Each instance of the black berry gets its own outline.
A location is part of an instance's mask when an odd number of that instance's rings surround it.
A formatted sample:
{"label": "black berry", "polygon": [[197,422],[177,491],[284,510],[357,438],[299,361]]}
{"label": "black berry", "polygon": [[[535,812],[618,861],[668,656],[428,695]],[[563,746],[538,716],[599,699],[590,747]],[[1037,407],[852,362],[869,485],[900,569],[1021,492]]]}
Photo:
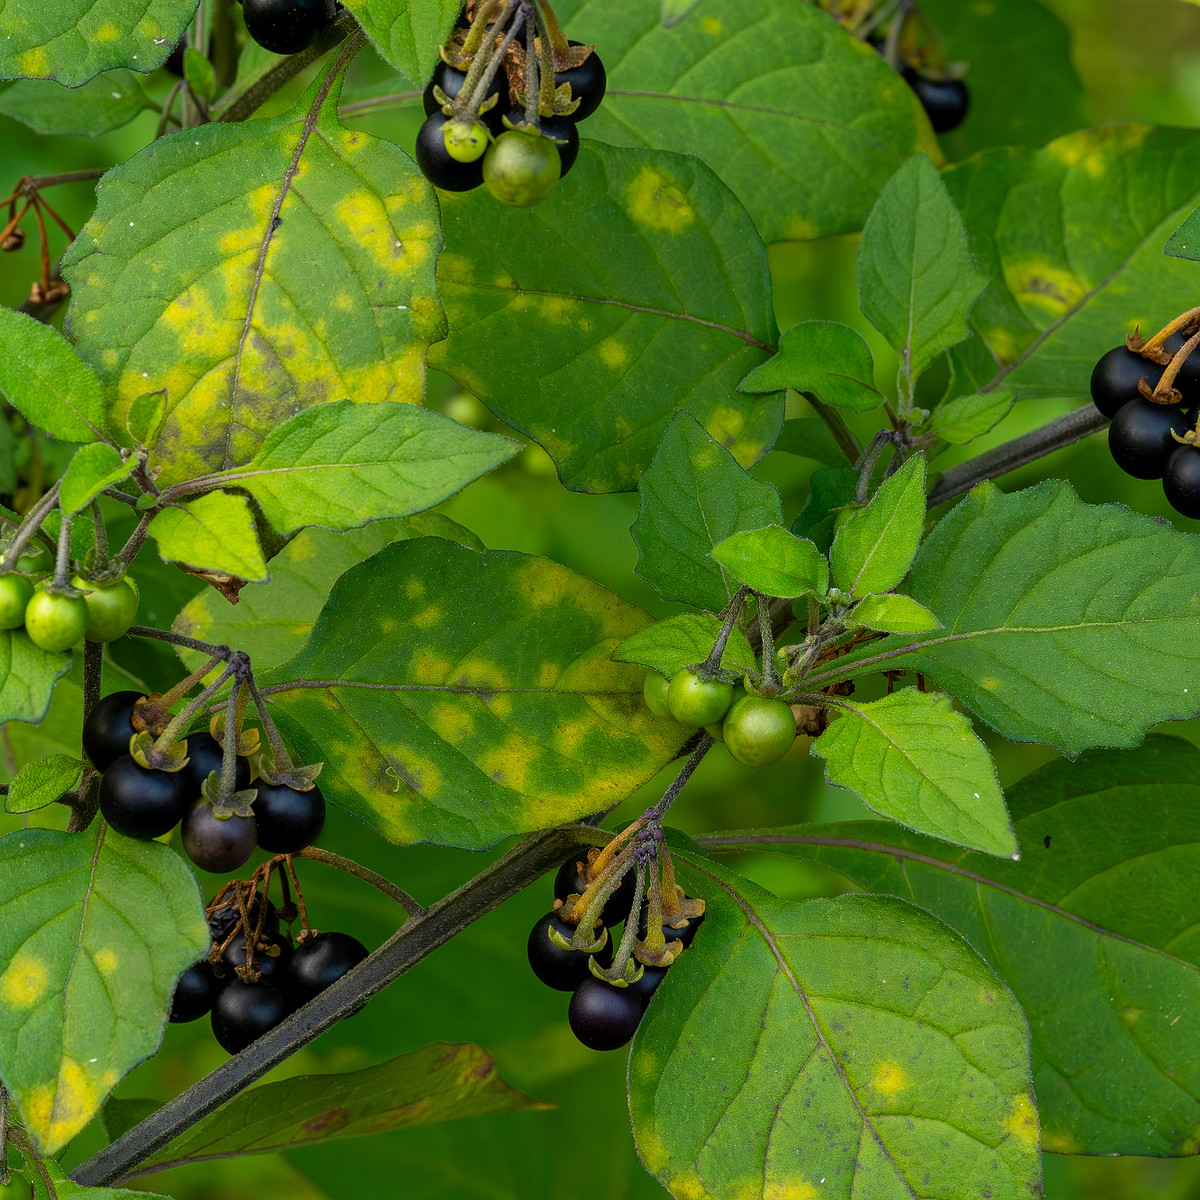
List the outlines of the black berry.
{"label": "black berry", "polygon": [[325,822],[326,807],[323,795],[317,786],[303,793],[285,785],[272,785],[261,782],[257,785],[257,795],[253,805],[259,846],[272,853],[281,854],[294,853],[313,843],[319,835]]}
{"label": "black berry", "polygon": [[1115,462],[1126,473],[1141,479],[1153,479],[1162,477],[1169,459],[1179,444],[1173,434],[1183,435],[1190,427],[1190,422],[1181,409],[1174,405],[1161,405],[1139,398],[1123,406],[1111,423],[1108,434],[1110,451]]}
{"label": "black berry", "polygon": [[[184,770],[190,780],[194,797],[200,796],[203,785],[213,771],[221,772],[223,760],[223,749],[215,737],[206,732],[196,732],[187,735],[188,762]],[[248,759],[239,755],[236,760],[235,777],[235,792],[250,787],[251,769]]]}
{"label": "black berry", "polygon": [[[441,107],[434,94],[434,87],[439,87],[449,100],[453,101],[458,96],[467,73],[457,69],[441,60],[435,68],[433,75],[423,94],[423,107],[427,117],[441,112]],[[482,112],[479,119],[496,135],[503,130],[502,116],[512,106],[506,73],[502,67],[497,71],[486,96],[497,96],[497,102],[486,112]]]}
{"label": "black berry", "polygon": [[[597,110],[604,97],[607,79],[605,67],[597,52],[594,49],[582,65],[555,73],[555,86],[567,83],[571,84],[572,97],[580,101],[579,106],[571,116],[574,121],[584,120]],[[563,175],[569,169],[564,159]],[[570,41],[572,47],[582,43]]]}
{"label": "black berry", "polygon": [[[210,934],[214,943],[221,944],[233,933],[240,920],[239,911],[231,896],[227,894],[228,903],[210,913],[208,919]],[[267,899],[263,930],[263,934],[276,934],[280,928],[280,921],[278,913],[273,903]],[[261,897],[256,893],[248,905],[248,917],[251,931],[256,930],[262,903]]]}
{"label": "black berry", "polygon": [[183,772],[169,772],[143,768],[127,754],[114,761],[103,774],[100,787],[100,808],[105,820],[119,833],[132,838],[152,839],[168,832],[182,819],[192,799],[188,781]]}
{"label": "black berry", "polygon": [[257,845],[256,823],[254,817],[242,817],[235,815],[225,818],[218,817],[211,803],[204,798],[193,802],[183,817],[181,831],[183,848],[193,862],[203,870],[226,874],[235,871],[247,862]]}
{"label": "black berry", "polygon": [[[1131,351],[1123,344],[1106,352],[1096,363],[1090,379],[1090,392],[1095,406],[1106,418],[1113,419],[1124,405],[1140,397],[1138,382],[1145,377],[1151,390],[1156,386],[1165,367]],[[1171,338],[1163,347],[1173,353],[1182,343],[1182,339]],[[1176,386],[1188,386],[1188,381],[1182,380],[1182,371],[1176,380]],[[1178,343],[1172,348],[1171,341]]]}
{"label": "black berry", "polygon": [[169,1020],[173,1023],[183,1023],[195,1020],[209,1012],[220,989],[220,985],[208,960],[203,960],[185,970],[178,978],[171,1001]]}
{"label": "black berry", "polygon": [[103,697],[94,707],[84,723],[82,737],[83,748],[89,759],[98,770],[104,771],[118,758],[129,753],[130,740],[135,732],[131,723],[135,703],[144,697],[142,693],[134,691],[118,691]]}
{"label": "black berry", "polygon": [[[626,872],[617,888],[610,896],[601,913],[601,920],[607,927],[619,924],[627,918],[632,906],[634,882],[633,871]],[[554,881],[554,898],[565,902],[570,894],[583,895],[586,885],[579,869],[581,861],[578,855],[573,855],[560,866]]]}
{"label": "black berry", "polygon": [[[563,991],[572,991],[584,980],[591,977],[588,963],[590,955],[586,952],[569,948],[564,950],[550,940],[548,932],[552,926],[568,942],[574,937],[575,928],[561,919],[557,913],[551,912],[539,919],[531,930],[527,944],[527,955],[533,972],[546,986]],[[612,941],[610,936],[603,949],[595,954],[597,962],[604,967],[612,962]]]}
{"label": "black berry", "polygon": [[[253,954],[254,968],[261,973],[261,982],[269,984],[286,996],[290,992],[289,969],[294,952],[289,942],[279,936],[264,934]],[[222,953],[222,962],[225,967],[226,978],[235,978],[234,969],[245,966],[247,961],[245,938],[239,934]]]}
{"label": "black berry", "polygon": [[164,68],[171,74],[180,79],[184,78],[184,54],[189,42],[186,31],[164,63]]}
{"label": "black berry", "polygon": [[460,192],[472,190],[483,182],[483,159],[465,163],[452,158],[446,148],[442,129],[449,118],[439,112],[434,112],[422,125],[417,136],[414,156],[421,171],[431,183],[445,191]]}
{"label": "black berry", "polygon": [[1194,519],[1200,519],[1200,451],[1193,447],[1180,445],[1175,449],[1168,460],[1163,476],[1164,493],[1172,507],[1182,515]]}
{"label": "black berry", "polygon": [[902,73],[905,80],[913,90],[926,113],[935,132],[940,133],[950,132],[963,123],[969,110],[970,100],[968,89],[961,80],[935,80],[922,75],[910,68],[906,68]]}
{"label": "black berry", "polygon": [[590,976],[580,984],[573,994],[569,1005],[568,1016],[571,1029],[579,1041],[591,1049],[603,1051],[616,1049],[624,1045],[633,1037],[643,1014],[644,1008],[641,996],[630,987],[620,988]]}
{"label": "black berry", "polygon": [[212,1010],[211,1022],[214,1035],[219,1044],[230,1054],[238,1053],[285,1019],[291,1011],[288,1001],[277,989],[267,984],[247,984],[235,977],[224,984],[215,1000]]}
{"label": "black berry", "polygon": [[297,948],[292,957],[289,972],[290,985],[298,1003],[308,1000],[335,982],[368,956],[368,949],[355,938],[343,933],[333,931],[321,933]]}
{"label": "black berry", "polygon": [[252,39],[266,50],[278,54],[292,54],[307,49],[329,22],[329,7],[326,0],[243,0],[243,14],[247,31]]}
{"label": "black berry", "polygon": [[641,999],[644,1007],[648,1005],[653,995],[667,974],[667,968],[644,965],[642,975],[636,982],[629,985],[629,990],[636,992]]}

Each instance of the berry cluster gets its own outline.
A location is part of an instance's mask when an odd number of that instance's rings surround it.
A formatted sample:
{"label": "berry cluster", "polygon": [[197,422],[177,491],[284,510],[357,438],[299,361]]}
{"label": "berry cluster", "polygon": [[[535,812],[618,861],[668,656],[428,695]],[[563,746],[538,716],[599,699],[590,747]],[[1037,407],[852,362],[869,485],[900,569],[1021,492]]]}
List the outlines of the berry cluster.
{"label": "berry cluster", "polygon": [[47,558],[37,552],[20,556],[14,570],[0,575],[0,629],[14,631],[23,628],[35,645],[48,652],[64,652],[86,639],[95,642],[108,642],[124,635],[132,627],[139,603],[138,589],[132,580],[124,576],[91,581],[75,575],[69,587],[55,585]]}
{"label": "berry cluster", "polygon": [[670,717],[691,728],[703,728],[715,739],[723,742],[736,761],[750,767],[767,766],[783,758],[794,743],[797,730],[795,714],[789,705],[778,699],[750,694],[742,684],[734,684],[717,678],[705,680],[697,670],[683,668],[669,680],[656,672],[650,672],[642,686],[646,706],[657,716]]}
{"label": "berry cluster", "polygon": [[332,0],[242,0],[244,21],[248,34],[261,47],[271,52],[282,55],[299,53],[313,44],[321,32],[331,24],[340,6]]}
{"label": "berry cluster", "polygon": [[970,100],[968,88],[961,79],[922,74],[909,65],[901,70],[901,75],[915,94],[926,113],[935,132],[940,134],[950,132],[962,124],[969,112]]}
{"label": "berry cluster", "polygon": [[[210,732],[189,733],[186,738],[186,756],[173,771],[146,766],[132,754],[137,735],[146,730],[150,698],[136,691],[120,691],[104,697],[90,712],[83,729],[83,747],[93,765],[101,772],[100,809],[107,823],[124,836],[146,840],[162,836],[181,823],[182,847],[196,865],[208,871],[226,873],[239,869],[249,858],[257,846],[274,854],[292,854],[311,844],[320,833],[325,821],[325,799],[316,785],[304,791],[258,779],[251,809],[247,813],[223,812],[213,801],[214,789],[204,787],[214,773],[218,778],[223,768],[223,746]],[[239,754],[236,758],[234,790],[239,793],[252,786],[252,769],[248,758]]]}
{"label": "berry cluster", "polygon": [[[527,940],[527,954],[531,968],[540,981],[552,989],[572,992],[567,1015],[572,1031],[580,1042],[594,1050],[615,1050],[630,1041],[668,968],[639,962],[640,973],[635,980],[618,985],[592,975],[591,960],[603,969],[613,962],[613,943],[608,931],[629,919],[634,896],[633,871],[626,872],[605,904],[594,934],[601,944],[594,950],[578,950],[570,945],[577,929],[563,918],[567,901],[582,896],[591,880],[591,870],[599,852],[591,849],[585,863],[572,856],[561,865],[554,880],[554,908],[536,922]],[[664,923],[661,927],[665,943],[678,943],[680,949],[690,946],[703,919],[702,912],[677,926]],[[644,942],[648,931],[648,904],[641,904],[637,935]]]}
{"label": "berry cluster", "polygon": [[[422,97],[427,118],[416,139],[415,158],[423,174],[439,189],[464,193],[483,184],[499,202],[525,208],[544,200],[572,168],[580,151],[577,123],[597,111],[606,90],[606,71],[595,48],[565,39],[545,5],[526,17],[519,8],[510,20],[504,7],[485,3],[473,8],[448,45]],[[548,63],[539,88],[539,62]]]}
{"label": "berry cluster", "polygon": [[1161,479],[1167,500],[1181,515],[1200,519],[1200,448],[1187,440],[1197,426],[1200,415],[1200,361],[1186,355],[1184,336],[1176,331],[1156,346],[1157,338],[1145,343],[1137,336],[1105,353],[1097,362],[1090,378],[1090,392],[1096,408],[1109,419],[1108,444],[1115,463],[1128,474],[1143,480]]}
{"label": "berry cluster", "polygon": [[191,1022],[209,1013],[215,1039],[230,1054],[238,1053],[336,981],[368,956],[368,949],[352,936],[338,932],[316,932],[305,927],[294,941],[282,930],[279,910],[253,885],[242,885],[234,883],[221,890],[208,907],[208,919],[212,945],[208,957],[186,969],[176,983],[169,1014],[171,1023]]}

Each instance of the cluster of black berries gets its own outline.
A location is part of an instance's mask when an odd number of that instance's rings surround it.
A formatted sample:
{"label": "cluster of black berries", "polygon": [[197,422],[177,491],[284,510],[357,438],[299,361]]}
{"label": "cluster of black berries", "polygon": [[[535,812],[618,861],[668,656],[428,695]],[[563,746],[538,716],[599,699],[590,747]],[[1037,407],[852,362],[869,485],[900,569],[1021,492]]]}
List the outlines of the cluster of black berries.
{"label": "cluster of black berries", "polygon": [[332,23],[340,7],[334,0],[241,0],[246,29],[251,38],[264,49],[282,55],[298,53],[312,45],[322,31]]}
{"label": "cluster of black berries", "polygon": [[[911,63],[897,62],[889,56],[888,61],[895,67],[914,93],[925,111],[935,132],[940,134],[952,131],[964,122],[970,107],[970,95],[966,83],[945,71],[934,73],[926,66],[922,71]],[[886,30],[875,28],[867,36],[866,41],[882,55],[888,56],[888,35]],[[894,54],[903,54],[898,45]]]}
{"label": "cluster of black berries", "polygon": [[[1090,390],[1095,407],[1111,421],[1108,433],[1110,453],[1118,466],[1133,477],[1146,480],[1162,479],[1164,492],[1170,505],[1183,516],[1200,519],[1200,447],[1184,444],[1183,438],[1196,427],[1200,406],[1200,354],[1186,358],[1174,379],[1175,403],[1157,403],[1140,392],[1139,384],[1144,378],[1147,389],[1154,390],[1167,366],[1121,345],[1105,353],[1096,364],[1091,375]],[[1175,333],[1162,344],[1166,355],[1174,355],[1182,348],[1185,338]]]}
{"label": "cluster of black berries", "polygon": [[[484,184],[497,200],[516,207],[528,207],[546,198],[573,166],[580,150],[577,123],[596,112],[606,91],[606,71],[598,53],[572,40],[568,46],[587,56],[578,64],[554,73],[555,87],[569,86],[568,112],[539,115],[536,127],[529,126],[522,98],[513,94],[504,61],[498,63],[475,118],[472,106],[461,116],[454,107],[469,73],[442,57],[422,97],[427,118],[416,137],[415,158],[422,172],[436,187],[453,192],[465,192]],[[519,38],[509,54],[522,55]],[[461,64],[463,56],[453,53]]]}
{"label": "cluster of black berries", "polygon": [[[626,1044],[633,1036],[653,996],[669,968],[643,964],[640,979],[621,987],[591,975],[588,952],[559,946],[550,936],[551,928],[568,943],[575,936],[576,928],[565,921],[559,911],[570,895],[582,895],[586,889],[588,864],[572,856],[560,866],[554,881],[555,908],[536,922],[527,941],[528,960],[536,977],[549,988],[572,993],[567,1014],[572,1031],[580,1042],[594,1050],[614,1050]],[[605,928],[610,932],[606,944],[594,957],[603,968],[613,962],[614,928],[630,917],[634,887],[633,874],[629,871],[607,901],[596,929],[597,938]],[[702,915],[686,922],[681,928],[663,924],[664,940],[690,946],[703,919]],[[644,939],[647,932],[648,905],[642,904],[637,935]],[[589,862],[598,853],[594,850],[589,853]]]}
{"label": "cluster of black berries", "polygon": [[213,945],[209,956],[184,971],[177,981],[168,1018],[175,1023],[190,1022],[210,1013],[215,1040],[230,1054],[237,1054],[366,958],[369,952],[358,940],[344,933],[303,931],[294,942],[282,931],[279,912],[270,901],[254,892],[244,922],[235,893],[225,888],[210,906],[208,920]]}
{"label": "cluster of black berries", "polygon": [[[239,869],[250,857],[256,846],[275,854],[292,854],[313,843],[325,822],[325,800],[318,787],[303,791],[258,780],[251,816],[219,815],[201,789],[212,772],[221,773],[223,753],[220,743],[208,732],[187,734],[187,763],[176,772],[144,767],[129,753],[136,705],[147,698],[137,691],[121,691],[106,696],[92,709],[83,728],[83,747],[93,765],[103,773],[100,786],[100,810],[108,825],[129,838],[150,839],[164,835],[180,823],[183,848],[194,863],[206,871],[226,873]],[[241,791],[251,786],[251,767],[246,757],[236,759],[235,790]]]}

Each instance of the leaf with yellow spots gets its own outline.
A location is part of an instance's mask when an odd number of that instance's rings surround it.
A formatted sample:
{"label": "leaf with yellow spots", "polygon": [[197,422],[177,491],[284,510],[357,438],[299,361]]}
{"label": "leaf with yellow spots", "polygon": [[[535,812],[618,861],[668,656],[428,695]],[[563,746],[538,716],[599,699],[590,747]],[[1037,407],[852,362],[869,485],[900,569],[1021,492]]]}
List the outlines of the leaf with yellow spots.
{"label": "leaf with yellow spots", "polygon": [[805,687],[824,687],[838,680],[886,670],[919,670],[1011,740],[1046,742],[1071,756],[1094,746],[1135,747],[1153,725],[1166,720],[1191,718],[1200,713],[1200,644],[1194,634],[1200,614],[1200,540],[1119,505],[1085,505],[1066,481],[1048,481],[1008,495],[991,484],[980,485],[941,521],[919,549],[904,591],[933,614],[942,628],[918,634],[893,634],[855,650],[805,677]]}
{"label": "leaf with yellow spots", "polygon": [[96,211],[68,252],[62,268],[73,289],[68,321],[80,354],[94,366],[107,390],[111,427],[122,430],[139,395],[165,388],[167,408],[150,463],[162,468],[161,486],[248,463],[271,431],[298,412],[329,401],[420,403],[424,394],[426,346],[444,330],[434,277],[440,235],[433,190],[398,146],[340,126],[336,115],[337,87],[327,72],[294,107],[280,116],[237,124],[214,123],[158,140],[100,181]]}
{"label": "leaf with yellow spots", "polygon": [[349,0],[346,6],[357,18],[362,28],[383,58],[421,87],[427,82],[440,58],[439,47],[447,41],[462,7],[461,0]]}
{"label": "leaf with yellow spots", "polygon": [[196,10],[195,0],[74,0],[46,4],[38,0],[0,0],[0,79],[25,78],[53,79],[70,88],[85,83],[102,71],[123,67],[147,74],[165,62]]}
{"label": "leaf with yellow spots", "polygon": [[450,336],[431,351],[431,362],[454,377],[506,422],[538,441],[551,456],[565,485],[575,490],[604,492],[633,490],[676,411],[687,411],[742,465],[751,465],[771,447],[783,422],[781,394],[740,394],[736,387],[749,371],[767,360],[776,337],[765,248],[744,209],[704,163],[669,152],[624,149],[585,142],[574,170],[550,198],[532,209],[499,208],[485,190],[441,197],[448,248],[439,266],[439,281],[450,322]]}
{"label": "leaf with yellow spots", "polygon": [[396,543],[346,572],[338,581],[302,652],[264,676],[273,705],[301,755],[337,763],[321,776],[324,794],[397,843],[425,841],[482,849],[515,832],[542,828],[610,807],[631,794],[674,757],[689,734],[680,725],[651,716],[642,699],[643,668],[611,662],[613,648],[652,621],[646,612],[552,561],[512,552],[477,552],[436,537]]}
{"label": "leaf with yellow spots", "polygon": [[477,1045],[435,1043],[372,1067],[348,1073],[303,1076],[264,1085],[243,1093],[137,1167],[128,1178],[136,1178],[192,1162],[272,1152],[339,1139],[505,1111],[534,1111],[550,1107],[507,1085],[490,1056]]}
{"label": "leaf with yellow spots", "polygon": [[743,0],[700,0],[693,4],[674,4],[669,14],[651,0],[562,0],[554,8],[575,39],[598,44],[608,67],[608,90],[603,105],[589,121],[588,131],[609,144],[659,147],[701,156],[745,204],[766,241],[815,238],[859,229],[884,183],[911,154],[922,151],[940,158],[937,142],[911,90],[875,51],[815,6],[786,0],[759,0],[748,9]]}
{"label": "leaf with yellow spots", "polygon": [[[1010,788],[1008,800],[1023,855],[1019,863],[961,851],[881,822],[866,821],[726,833],[704,841],[709,852],[768,851],[823,863],[868,890],[900,896],[929,910],[963,935],[1015,993],[1030,1021],[1035,1088],[1044,1148],[1063,1154],[1185,1156],[1195,1155],[1200,1058],[1193,1026],[1200,1003],[1200,944],[1194,902],[1200,883],[1200,749],[1179,738],[1153,734],[1140,749],[1119,754],[1094,750],[1073,762],[1055,761]],[[1032,1136],[1033,1109],[1023,1100],[1006,1115],[1010,1131]],[[981,1003],[994,1003],[995,987],[980,992]]]}
{"label": "leaf with yellow spots", "polygon": [[176,977],[203,954],[209,942],[198,885],[182,859],[161,844],[126,839],[97,823],[87,833],[69,834],[40,829],[19,830],[0,840],[0,1079],[15,1103],[22,1123],[45,1155],[56,1153],[90,1122],[113,1087],[134,1065],[158,1050]]}
{"label": "leaf with yellow spots", "polygon": [[1036,1111],[1033,1106],[1028,1027],[1019,1005],[970,946],[924,909],[887,895],[844,895],[831,900],[784,901],[711,862],[676,852],[675,864],[687,893],[705,897],[706,916],[694,943],[669,971],[634,1038],[629,1069],[630,1106],[636,1141],[648,1170],[680,1200],[793,1200],[869,1196],[874,1200],[911,1200],[915,1196],[991,1197],[995,1200],[1033,1200],[1041,1195]]}

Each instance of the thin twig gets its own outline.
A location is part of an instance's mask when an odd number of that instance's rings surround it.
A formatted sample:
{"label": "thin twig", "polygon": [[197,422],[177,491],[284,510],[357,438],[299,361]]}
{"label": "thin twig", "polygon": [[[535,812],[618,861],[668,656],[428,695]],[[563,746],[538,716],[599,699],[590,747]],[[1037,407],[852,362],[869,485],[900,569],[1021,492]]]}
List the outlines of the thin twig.
{"label": "thin twig", "polygon": [[319,862],[343,871],[371,885],[394,900],[411,917],[417,917],[428,911],[409,894],[388,880],[383,876],[354,861],[313,846],[298,851],[296,856]]}

